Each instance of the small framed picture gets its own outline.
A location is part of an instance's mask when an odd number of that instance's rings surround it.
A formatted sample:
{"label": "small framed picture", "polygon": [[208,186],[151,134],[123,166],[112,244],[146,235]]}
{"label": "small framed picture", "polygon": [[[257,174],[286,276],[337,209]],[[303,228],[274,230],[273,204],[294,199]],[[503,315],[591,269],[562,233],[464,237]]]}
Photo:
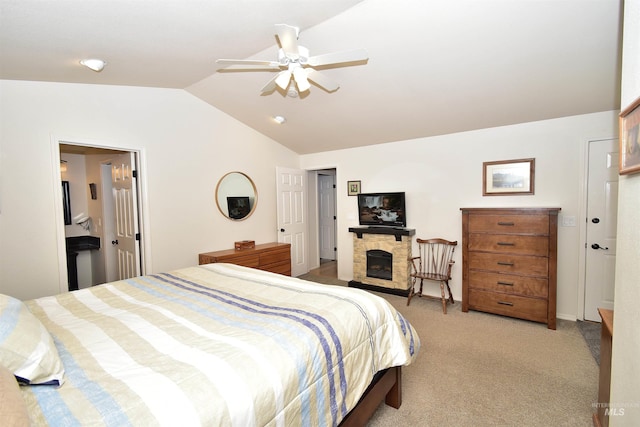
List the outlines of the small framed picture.
{"label": "small framed picture", "polygon": [[619,142],[619,175],[630,174],[640,172],[640,98],[639,98],[621,112],[619,117],[619,131],[620,135]]}
{"label": "small framed picture", "polygon": [[504,195],[534,195],[535,162],[534,158],[525,159],[509,160],[487,162],[483,162],[483,196]]}
{"label": "small framed picture", "polygon": [[361,191],[361,181],[348,181],[347,184],[348,192],[348,196],[353,196],[358,195]]}

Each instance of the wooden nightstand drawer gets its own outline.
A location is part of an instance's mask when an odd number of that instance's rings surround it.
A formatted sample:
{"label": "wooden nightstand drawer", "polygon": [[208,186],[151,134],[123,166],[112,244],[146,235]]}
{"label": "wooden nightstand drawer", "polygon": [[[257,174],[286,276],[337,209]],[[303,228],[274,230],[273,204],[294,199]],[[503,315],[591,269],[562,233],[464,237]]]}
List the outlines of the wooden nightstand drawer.
{"label": "wooden nightstand drawer", "polygon": [[494,291],[525,296],[529,296],[547,298],[548,294],[548,279],[506,274],[495,273],[475,271],[469,271],[469,287],[474,289],[481,290]]}
{"label": "wooden nightstand drawer", "polygon": [[548,274],[548,258],[522,255],[502,254],[479,252],[469,252],[468,258],[469,260],[469,269],[474,270],[481,270],[488,271],[511,274],[517,273],[523,275],[546,277]]}
{"label": "wooden nightstand drawer", "polygon": [[530,298],[493,292],[481,291],[469,289],[469,308],[482,311],[540,322],[547,322],[547,299]]}
{"label": "wooden nightstand drawer", "polygon": [[469,233],[526,234],[548,235],[549,231],[549,218],[547,214],[515,215],[503,214],[491,214],[483,215],[471,215],[469,218]]}
{"label": "wooden nightstand drawer", "polygon": [[485,251],[501,253],[506,253],[528,255],[547,256],[549,248],[548,243],[548,238],[543,236],[531,236],[495,234],[469,234],[469,251]]}

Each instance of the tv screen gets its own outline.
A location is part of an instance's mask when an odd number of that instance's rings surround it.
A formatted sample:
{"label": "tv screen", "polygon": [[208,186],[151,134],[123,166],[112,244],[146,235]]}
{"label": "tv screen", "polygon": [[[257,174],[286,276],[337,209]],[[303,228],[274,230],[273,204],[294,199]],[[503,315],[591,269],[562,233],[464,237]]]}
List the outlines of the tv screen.
{"label": "tv screen", "polygon": [[234,219],[243,219],[250,213],[251,209],[250,198],[247,196],[227,196],[227,203],[229,218]]}
{"label": "tv screen", "polygon": [[387,192],[385,193],[364,193],[358,194],[358,201],[359,221],[360,225],[377,226],[406,227],[405,202],[405,192]]}

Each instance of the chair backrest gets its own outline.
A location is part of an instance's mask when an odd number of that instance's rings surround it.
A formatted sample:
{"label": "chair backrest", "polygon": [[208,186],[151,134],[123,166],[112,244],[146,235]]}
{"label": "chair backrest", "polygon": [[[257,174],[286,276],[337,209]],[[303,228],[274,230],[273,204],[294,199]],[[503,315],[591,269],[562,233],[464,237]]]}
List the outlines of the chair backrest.
{"label": "chair backrest", "polygon": [[427,239],[423,239],[417,238],[419,253],[419,257],[416,257],[417,265],[414,260],[414,267],[417,273],[437,279],[441,278],[446,279],[450,279],[451,267],[454,262],[453,257],[458,241],[449,241],[441,238]]}

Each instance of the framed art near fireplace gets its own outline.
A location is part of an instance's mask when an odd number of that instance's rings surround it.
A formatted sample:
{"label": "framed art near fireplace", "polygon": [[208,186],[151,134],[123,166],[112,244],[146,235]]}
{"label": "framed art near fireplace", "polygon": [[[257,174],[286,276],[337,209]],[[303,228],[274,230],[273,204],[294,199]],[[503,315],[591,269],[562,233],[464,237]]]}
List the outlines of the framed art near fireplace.
{"label": "framed art near fireplace", "polygon": [[619,126],[620,137],[619,158],[620,175],[640,172],[640,97],[620,113]]}

